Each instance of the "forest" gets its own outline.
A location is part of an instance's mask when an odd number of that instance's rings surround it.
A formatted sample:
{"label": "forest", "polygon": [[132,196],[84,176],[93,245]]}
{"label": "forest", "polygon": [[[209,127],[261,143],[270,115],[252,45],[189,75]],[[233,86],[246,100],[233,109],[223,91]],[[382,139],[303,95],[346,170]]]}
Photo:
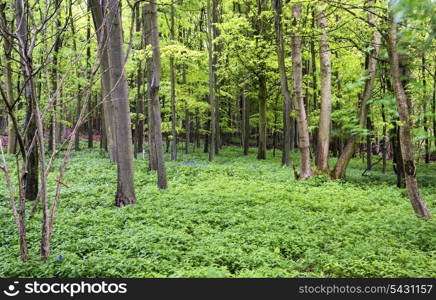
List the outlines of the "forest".
{"label": "forest", "polygon": [[109,278],[191,277],[228,278],[276,277],[359,278],[436,277],[436,189],[436,0],[0,0],[0,278],[32,277]]}

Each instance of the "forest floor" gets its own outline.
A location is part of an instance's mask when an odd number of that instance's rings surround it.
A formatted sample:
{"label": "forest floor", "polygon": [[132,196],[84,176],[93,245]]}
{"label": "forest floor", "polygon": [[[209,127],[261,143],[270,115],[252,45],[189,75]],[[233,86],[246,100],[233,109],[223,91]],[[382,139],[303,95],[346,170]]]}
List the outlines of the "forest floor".
{"label": "forest floor", "polygon": [[[41,212],[30,220],[28,233],[31,261],[27,263],[20,262],[16,229],[12,218],[3,178],[0,182],[0,277],[257,277],[436,277],[436,219],[422,220],[415,216],[405,191],[395,186],[395,176],[390,166],[387,174],[381,174],[379,165],[367,176],[361,177],[365,164],[359,159],[352,160],[346,181],[332,181],[321,175],[306,181],[296,181],[290,168],[280,168],[280,151],[274,159],[270,150],[266,161],[256,161],[256,149],[251,149],[248,157],[242,157],[240,147],[225,147],[214,163],[208,163],[206,154],[199,152],[187,155],[180,153],[178,162],[167,162],[169,189],[162,192],[156,189],[156,174],[147,171],[147,162],[138,157],[135,163],[137,204],[123,208],[115,207],[116,167],[98,150],[83,150],[73,154],[64,182],[69,186],[63,190],[55,226],[50,259],[45,263],[38,262],[41,224]],[[427,166],[419,164],[418,175],[423,194],[432,212],[436,216],[436,163]],[[55,173],[50,175],[50,193],[53,194]],[[298,153],[292,159],[298,164]]]}

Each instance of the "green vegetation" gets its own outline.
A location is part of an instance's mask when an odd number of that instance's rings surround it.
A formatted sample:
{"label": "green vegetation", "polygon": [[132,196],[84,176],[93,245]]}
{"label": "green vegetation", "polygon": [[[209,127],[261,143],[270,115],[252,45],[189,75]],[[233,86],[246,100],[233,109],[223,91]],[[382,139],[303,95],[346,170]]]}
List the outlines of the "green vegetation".
{"label": "green vegetation", "polygon": [[[280,168],[280,151],[274,159],[269,151],[267,161],[256,160],[256,149],[251,149],[248,157],[242,156],[240,148],[225,146],[212,164],[207,161],[207,155],[199,151],[188,155],[180,153],[178,162],[166,162],[169,190],[156,190],[156,173],[147,171],[147,164],[139,156],[135,163],[135,177],[137,204],[121,208],[113,206],[113,197],[116,187],[116,166],[110,163],[105,153],[93,150],[74,152],[63,182],[69,186],[63,190],[52,241],[51,257],[45,262],[39,261],[41,216],[37,215],[28,223],[29,262],[23,263],[19,258],[18,238],[4,184],[0,186],[0,218],[3,224],[0,229],[0,277],[239,277],[436,277],[436,221],[417,218],[411,208],[405,190],[395,187],[395,173],[382,174],[376,166],[368,176],[361,176],[364,162],[356,158],[350,163],[346,181],[333,181],[323,176],[316,176],[306,181],[295,181],[290,168]],[[430,210],[436,211],[436,164],[418,164],[418,180]],[[57,175],[51,172],[48,182],[53,182]],[[298,163],[298,156],[293,156],[294,163]],[[52,199],[53,190],[49,190],[49,199]]]}

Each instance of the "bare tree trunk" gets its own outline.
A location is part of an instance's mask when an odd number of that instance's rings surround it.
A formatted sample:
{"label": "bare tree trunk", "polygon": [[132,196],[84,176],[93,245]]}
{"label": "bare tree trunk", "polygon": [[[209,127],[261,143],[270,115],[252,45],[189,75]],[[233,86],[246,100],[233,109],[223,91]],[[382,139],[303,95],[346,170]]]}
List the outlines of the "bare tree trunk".
{"label": "bare tree trunk", "polygon": [[211,120],[210,121],[210,131],[208,147],[209,157],[209,161],[213,161],[215,157],[216,147],[216,121],[217,123],[216,114],[215,82],[215,77],[213,63],[214,50],[213,37],[212,17],[212,13],[211,0],[207,0],[207,18],[208,40],[208,45],[209,67],[209,100]]}
{"label": "bare tree trunk", "polygon": [[25,127],[27,128],[26,137],[26,149],[29,151],[27,165],[27,173],[25,177],[25,198],[32,201],[36,199],[38,192],[38,149],[35,142],[31,142],[36,138],[36,120],[33,111],[34,103],[36,99],[33,72],[33,59],[32,55],[33,49],[31,44],[29,46],[27,24],[27,12],[24,11],[29,8],[22,6],[24,5],[23,1],[15,0],[15,4],[17,29],[18,48],[20,52],[20,63],[24,79],[24,91],[26,102],[26,112]]}
{"label": "bare tree trunk", "polygon": [[[82,89],[80,81],[77,84],[77,101],[75,117],[76,123],[78,125],[79,121],[82,105]],[[76,34],[77,34],[75,26],[74,20],[72,17],[72,8],[70,5],[69,10],[69,15],[71,27],[72,35],[73,50],[76,52],[77,50]],[[74,141],[74,150],[76,151],[80,151],[80,125],[75,132]],[[76,70],[76,75],[78,79],[80,76],[80,72]],[[79,65],[79,69],[81,69],[80,67]]]}
{"label": "bare tree trunk", "polygon": [[[137,153],[143,153],[144,133],[144,104],[143,81],[144,78],[142,62],[140,60],[137,72],[137,92],[136,111],[137,115],[135,127],[135,132],[136,136],[135,140],[136,144],[135,151],[135,158]],[[136,10],[136,32],[141,32],[143,27],[141,21],[146,17],[143,15],[141,16],[141,11],[139,5],[137,5]],[[141,39],[140,49],[144,49],[144,38]]]}
{"label": "bare tree trunk", "polygon": [[[377,29],[374,29],[374,33],[372,41],[373,50],[369,53],[367,68],[368,76],[362,96],[360,98],[359,127],[363,129],[366,127],[367,115],[367,103],[371,98],[375,83],[377,66],[377,61],[381,45],[381,36]],[[331,177],[334,179],[338,179],[345,178],[347,167],[356,150],[356,145],[358,142],[358,135],[352,135],[348,140],[340,156],[337,161],[333,171],[331,173]],[[376,25],[375,16],[373,12],[373,8],[368,8],[368,22],[375,27]]]}
{"label": "bare tree trunk", "polygon": [[[218,155],[220,150],[222,146],[222,140],[220,124],[220,107],[219,86],[220,82],[217,76],[218,61],[218,57],[220,49],[220,44],[213,41],[214,46],[213,49],[213,55],[212,64],[214,77],[215,101],[215,127],[216,125],[215,134],[215,154]],[[218,27],[216,24],[220,22],[218,12],[219,0],[213,0],[212,7],[212,30],[213,34],[212,35],[213,39],[219,38],[220,32]]]}
{"label": "bare tree trunk", "polygon": [[161,73],[160,48],[158,26],[158,19],[156,1],[154,0],[150,0],[150,5],[145,5],[146,18],[146,22],[150,22],[150,31],[144,34],[150,36],[150,41],[152,48],[152,57],[147,60],[149,97],[149,103],[153,125],[153,131],[152,133],[154,142],[154,146],[151,150],[154,154],[157,163],[158,183],[158,189],[167,189],[167,180],[163,149],[161,127],[161,118],[159,97],[159,93]]}
{"label": "bare tree trunk", "polygon": [[106,0],[103,0],[101,6],[99,0],[89,0],[89,4],[91,9],[95,29],[97,34],[99,50],[101,57],[100,67],[101,73],[101,80],[103,104],[104,125],[106,140],[107,138],[107,146],[110,160],[113,162],[117,161],[116,142],[115,127],[114,129],[115,121],[114,105],[112,101],[110,92],[111,90],[111,83],[109,62],[108,49],[108,31],[107,16],[103,14],[107,5]]}
{"label": "bare tree trunk", "polygon": [[[310,39],[309,46],[310,44],[311,61],[310,65],[311,65],[310,71],[312,76],[311,84],[313,93],[312,97],[313,103],[313,108],[314,110],[318,109],[318,90],[317,75],[316,52],[314,39]],[[311,136],[312,140],[312,150],[315,155],[315,163],[316,165],[317,158],[316,153],[318,153],[318,149],[317,145],[319,128],[315,128],[312,133],[309,137]],[[316,30],[316,12],[314,7],[311,10],[312,19],[311,26],[312,30]],[[310,117],[309,110],[310,105],[306,108],[307,122],[310,123],[309,120]],[[310,100],[306,101],[310,104]]]}
{"label": "bare tree trunk", "polygon": [[434,61],[434,74],[433,79],[434,77],[433,84],[433,89],[432,102],[432,106],[433,124],[433,131],[435,147],[436,147],[436,56],[435,54]]}
{"label": "bare tree trunk", "polygon": [[258,92],[259,104],[259,133],[258,150],[257,159],[264,160],[266,159],[267,143],[267,122],[266,109],[267,95],[266,76],[263,74],[259,74],[259,88]]}
{"label": "bare tree trunk", "polygon": [[401,152],[404,163],[405,178],[407,191],[414,210],[417,215],[424,218],[431,218],[431,214],[426,205],[419,191],[416,176],[416,169],[413,154],[411,132],[411,122],[409,118],[409,109],[406,92],[401,81],[400,61],[397,49],[397,28],[395,19],[391,14],[388,35],[388,46],[389,60],[394,91],[397,102],[397,107],[402,124],[400,128],[400,136]]}
{"label": "bare tree trunk", "polygon": [[[89,149],[93,149],[94,145],[94,141],[93,130],[95,124],[92,101],[91,102],[92,97],[91,97],[88,102],[88,120],[87,124],[88,138],[88,147]],[[90,77],[90,66],[89,62],[91,54],[90,42],[87,46],[86,57],[86,72],[88,77]],[[89,16],[88,14],[87,25],[87,39],[89,42],[90,38],[90,28],[91,26]],[[90,9],[88,6],[88,11],[90,11]]]}
{"label": "bare tree trunk", "polygon": [[248,99],[247,98],[245,89],[243,89],[242,94],[243,109],[242,114],[242,122],[243,142],[243,151],[244,155],[248,155],[249,151],[250,130],[249,117],[250,119],[250,100]]}
{"label": "bare tree trunk", "polygon": [[427,102],[429,99],[428,100],[427,87],[426,74],[425,70],[426,60],[425,53],[422,57],[422,72],[423,96],[424,100],[423,109],[424,110],[423,127],[426,134],[426,137],[424,141],[425,145],[425,162],[426,164],[430,163],[430,155],[431,157],[430,148],[429,135],[430,135],[429,131],[427,113]]}
{"label": "bare tree trunk", "polygon": [[[171,133],[172,137],[171,142],[171,160],[176,161],[177,159],[177,138],[176,123],[176,119],[175,94],[175,86],[176,82],[175,77],[175,73],[174,58],[172,55],[170,58],[170,70],[171,92]],[[171,0],[171,17],[170,32],[172,42],[175,38],[174,36],[175,32],[174,31],[175,20],[174,4],[174,0]]]}
{"label": "bare tree trunk", "polygon": [[[11,41],[9,37],[3,34],[3,42],[5,62],[4,65],[4,75],[6,79],[6,94],[9,105],[13,105],[14,100],[12,72],[12,64],[11,66],[12,58],[12,48]],[[8,116],[8,147],[7,154],[15,154],[16,150],[16,133],[10,116]],[[0,21],[4,27],[6,25],[6,15],[4,10],[6,6],[6,3],[2,3],[0,6]]]}
{"label": "bare tree trunk", "polygon": [[[308,125],[303,95],[302,61],[301,44],[301,37],[297,35],[298,33],[294,31],[292,38],[292,68],[294,91],[294,96],[297,107],[298,132],[299,138],[298,146],[300,150],[300,178],[305,179],[309,178],[312,174],[311,169],[310,148]],[[293,26],[296,27],[300,21],[301,15],[301,4],[294,4],[292,8]]]}
{"label": "bare tree trunk", "polygon": [[317,161],[317,168],[321,171],[328,171],[329,145],[331,118],[331,102],[332,98],[331,87],[331,62],[329,40],[327,35],[328,25],[324,10],[319,12],[318,19],[318,25],[322,32],[319,42],[320,54],[321,87],[321,104],[319,126]]}
{"label": "bare tree trunk", "polygon": [[188,154],[189,152],[190,138],[191,124],[190,113],[188,109],[186,109],[185,112],[185,122],[186,138],[185,149],[185,153]]}
{"label": "bare tree trunk", "polygon": [[282,33],[282,23],[281,19],[282,9],[282,0],[272,0],[272,6],[274,10],[276,37],[276,43],[278,60],[278,64],[280,72],[281,80],[281,88],[284,99],[283,134],[283,140],[282,165],[290,166],[291,160],[290,162],[291,139],[291,119],[290,115],[292,107],[292,101],[288,85],[288,81],[286,73],[285,58],[284,45]]}
{"label": "bare tree trunk", "polygon": [[112,86],[111,98],[114,102],[116,139],[118,185],[115,200],[115,204],[122,207],[136,202],[134,183],[133,156],[131,132],[131,126],[128,97],[128,89],[127,82],[125,77],[122,30],[121,25],[120,2],[117,0],[109,0],[108,22],[110,26],[110,32],[108,36],[109,45],[108,50],[110,68],[111,88]]}

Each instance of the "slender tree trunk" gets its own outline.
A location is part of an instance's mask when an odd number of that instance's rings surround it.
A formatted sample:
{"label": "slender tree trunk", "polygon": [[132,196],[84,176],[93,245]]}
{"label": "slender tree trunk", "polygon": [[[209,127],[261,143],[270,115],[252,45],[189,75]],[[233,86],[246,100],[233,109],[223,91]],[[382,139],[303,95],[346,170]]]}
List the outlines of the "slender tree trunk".
{"label": "slender tree trunk", "polygon": [[[292,68],[294,91],[294,97],[297,107],[298,134],[299,138],[298,146],[300,151],[300,178],[305,179],[309,178],[312,174],[311,170],[311,166],[309,136],[308,125],[303,95],[302,59],[301,44],[301,38],[297,32],[293,32],[292,39]],[[301,16],[301,4],[294,4],[292,8],[293,25],[295,28],[299,24]]]}
{"label": "slender tree trunk", "polygon": [[36,100],[33,72],[33,59],[32,55],[33,49],[28,45],[27,14],[25,11],[29,8],[22,6],[24,5],[23,1],[16,0],[15,3],[17,30],[18,48],[20,52],[20,63],[24,80],[24,91],[26,102],[26,108],[25,127],[27,128],[26,137],[26,146],[27,152],[31,148],[27,161],[27,174],[25,178],[25,198],[32,201],[36,199],[38,192],[38,172],[39,168],[38,163],[38,154],[37,141],[32,143],[33,139],[36,139],[36,120],[33,111],[34,103]]}
{"label": "slender tree trunk", "polygon": [[209,100],[211,120],[210,121],[210,132],[208,149],[209,155],[209,161],[213,161],[215,157],[216,149],[216,132],[217,124],[216,126],[217,118],[216,120],[217,113],[216,115],[215,81],[215,77],[213,64],[214,50],[213,38],[212,15],[212,11],[211,0],[207,0],[207,10],[208,14],[207,18],[208,38],[208,44],[209,66]]}
{"label": "slender tree trunk", "polygon": [[[367,162],[367,169],[369,172],[372,168],[372,135],[369,133],[366,138],[366,148],[367,156],[366,154]],[[367,128],[368,132],[371,132],[372,128],[371,120],[369,116],[367,118]]]}
{"label": "slender tree trunk", "polygon": [[[222,141],[220,123],[220,108],[219,85],[220,85],[217,74],[218,64],[218,57],[220,50],[220,45],[214,41],[212,41],[213,45],[213,53],[212,64],[214,80],[214,86],[215,92],[214,96],[215,100],[214,102],[215,106],[215,127],[216,125],[215,134],[215,154],[218,155],[220,150],[222,146]],[[212,7],[212,30],[213,34],[212,35],[213,39],[219,38],[220,31],[217,25],[220,21],[218,13],[219,5],[219,0],[213,0]]]}
{"label": "slender tree trunk", "polygon": [[425,55],[423,55],[422,60],[422,73],[423,95],[424,101],[423,108],[424,112],[423,125],[424,130],[426,134],[426,137],[424,141],[425,145],[425,162],[426,164],[430,163],[430,147],[429,136],[430,134],[428,125],[427,110],[427,100],[428,102],[427,87],[426,74],[425,70],[426,60]]}
{"label": "slender tree trunk", "polygon": [[436,56],[435,54],[434,61],[434,74],[433,79],[434,77],[433,84],[433,88],[432,103],[433,127],[434,143],[436,148]]}
{"label": "slender tree trunk", "polygon": [[411,132],[412,125],[409,116],[409,107],[406,93],[401,80],[400,61],[397,49],[397,27],[394,16],[391,15],[389,20],[390,24],[388,32],[388,46],[389,60],[394,91],[397,102],[397,107],[402,124],[400,128],[400,136],[401,152],[404,163],[405,178],[407,191],[414,210],[417,215],[424,218],[431,218],[431,214],[426,205],[419,191],[416,176],[416,169],[413,154]]}
{"label": "slender tree trunk", "polygon": [[[318,109],[318,88],[317,75],[316,52],[314,39],[310,39],[311,66],[311,70],[312,80],[311,80],[313,95],[312,93],[313,108],[314,110]],[[312,135],[312,150],[315,155],[315,165],[317,158],[316,153],[318,153],[318,149],[317,145],[319,128],[314,128]],[[312,22],[311,26],[312,30],[316,30],[316,15],[315,8],[312,8],[311,12],[312,18]],[[310,115],[309,112],[309,107],[306,107],[307,122],[309,123],[309,119]],[[310,103],[310,100],[307,102]]]}
{"label": "slender tree trunk", "polygon": [[186,109],[185,114],[185,126],[186,134],[185,153],[187,154],[189,153],[190,135],[191,124],[190,113],[188,109]]}
{"label": "slender tree trunk", "polygon": [[[6,80],[6,93],[8,104],[12,105],[14,101],[14,95],[13,91],[14,89],[13,85],[12,70],[12,50],[11,39],[4,34],[3,39],[4,54],[5,60],[4,67],[3,69]],[[15,154],[16,150],[16,133],[10,116],[8,116],[8,151],[7,149],[8,154]],[[6,3],[2,3],[0,6],[0,20],[3,24],[2,25],[6,26],[6,15],[4,10],[6,6]]]}
{"label": "slender tree trunk", "polygon": [[384,105],[382,103],[382,119],[384,124],[383,125],[383,133],[382,152],[382,158],[383,164],[382,169],[382,173],[385,174],[387,169],[387,158],[388,142],[389,140],[387,134],[386,118],[385,113]]}
{"label": "slender tree trunk", "polygon": [[267,96],[266,77],[263,73],[259,77],[259,88],[258,92],[259,104],[259,132],[258,151],[257,158],[262,160],[266,159],[267,144],[267,123],[266,108]]}
{"label": "slender tree trunk", "polygon": [[[88,104],[88,121],[87,125],[88,135],[88,147],[89,149],[93,149],[94,136],[93,135],[94,120],[93,116],[94,116],[92,103],[91,99],[89,99]],[[87,46],[86,57],[86,68],[88,77],[90,77],[90,66],[89,62],[91,54],[90,42]],[[90,28],[91,26],[90,21],[88,16],[87,29],[87,39],[89,42],[90,38]],[[90,10],[89,6],[88,8],[88,12]]]}
{"label": "slender tree trunk", "polygon": [[[56,152],[56,142],[60,140],[59,136],[61,124],[58,120],[61,116],[57,116],[58,112],[59,93],[58,88],[58,57],[61,44],[60,36],[59,38],[58,34],[55,38],[55,41],[53,49],[53,55],[51,75],[52,89],[53,105],[53,109],[51,113],[50,120],[50,126],[48,144],[48,150],[52,152]],[[60,19],[60,15],[58,14],[55,22],[56,24],[56,31],[58,32],[61,25]],[[55,0],[55,6],[58,7],[59,5],[59,0]]]}
{"label": "slender tree trunk", "polygon": [[167,181],[163,149],[161,127],[161,118],[159,97],[159,93],[161,73],[160,48],[158,26],[157,4],[155,0],[151,0],[149,5],[145,5],[146,18],[146,22],[150,22],[150,32],[146,32],[145,35],[150,36],[150,41],[152,48],[152,57],[147,60],[149,98],[149,104],[151,112],[151,117],[153,120],[153,132],[152,132],[154,143],[152,151],[157,162],[158,184],[158,189],[167,189]]}
{"label": "slender tree trunk", "polygon": [[107,141],[107,146],[111,162],[116,162],[117,160],[116,142],[115,123],[115,117],[114,104],[111,97],[111,82],[108,49],[108,32],[110,28],[107,23],[107,16],[104,12],[107,5],[106,0],[103,0],[101,6],[99,0],[89,0],[89,3],[92,14],[95,29],[97,33],[98,45],[101,58],[100,63],[103,105],[104,125],[105,134]]}
{"label": "slender tree trunk", "polygon": [[[175,86],[176,82],[175,77],[175,73],[174,58],[172,55],[170,58],[170,71],[171,93],[171,137],[172,135],[171,144],[171,160],[176,161],[177,159],[177,137],[176,124],[177,120],[176,119],[175,94]],[[171,40],[174,41],[175,37],[174,38],[175,31],[174,27],[175,23],[174,0],[171,0],[171,19],[170,30]]]}
{"label": "slender tree trunk", "polygon": [[[374,33],[372,41],[373,50],[369,53],[367,68],[368,76],[362,96],[360,98],[359,127],[363,129],[366,127],[367,115],[367,103],[371,97],[374,88],[377,68],[377,61],[381,45],[381,37],[378,30],[374,30]],[[359,139],[357,135],[352,135],[348,140],[340,156],[337,161],[333,171],[331,173],[331,177],[334,179],[338,179],[345,178],[347,167],[356,150],[356,146]],[[372,9],[370,7],[368,17],[368,22],[373,25],[374,29],[376,27],[375,16]]]}
{"label": "slender tree trunk", "polygon": [[328,25],[324,10],[319,12],[318,19],[318,25],[322,32],[319,42],[320,54],[321,87],[321,104],[319,126],[317,161],[317,168],[321,171],[328,171],[329,145],[331,118],[331,103],[332,99],[331,86],[331,62],[329,40],[327,35]]}
{"label": "slender tree trunk", "polygon": [[282,0],[272,0],[272,6],[274,10],[276,37],[276,43],[278,60],[278,64],[280,72],[281,80],[281,88],[284,99],[283,133],[283,140],[282,165],[290,166],[290,162],[291,139],[291,119],[290,115],[292,106],[292,101],[291,96],[289,91],[287,75],[286,73],[284,45],[282,33],[282,24],[281,20],[282,10]]}
{"label": "slender tree trunk", "polygon": [[248,99],[247,98],[245,89],[243,89],[242,96],[243,107],[242,116],[242,122],[243,142],[243,153],[244,155],[248,155],[249,151],[250,129],[249,119],[250,117],[250,100]]}
{"label": "slender tree trunk", "polygon": [[121,25],[120,2],[117,0],[109,0],[108,22],[110,29],[108,36],[108,52],[110,69],[111,87],[112,87],[111,98],[114,102],[116,139],[117,163],[117,190],[115,200],[115,204],[120,207],[136,203],[134,183],[133,156],[131,132],[131,126],[128,97],[128,88],[125,75],[122,30]]}
{"label": "slender tree trunk", "polygon": [[[136,139],[135,137],[136,146],[135,153],[143,153],[144,133],[144,100],[143,85],[144,87],[143,80],[143,66],[141,60],[138,67],[137,76],[137,92],[136,111],[137,115],[135,129]],[[136,14],[136,32],[141,32],[142,27],[141,18],[141,13],[140,7],[141,6],[137,5]],[[141,40],[140,48],[143,49],[144,47],[144,37]],[[142,16],[142,19],[144,19],[144,16]]]}

